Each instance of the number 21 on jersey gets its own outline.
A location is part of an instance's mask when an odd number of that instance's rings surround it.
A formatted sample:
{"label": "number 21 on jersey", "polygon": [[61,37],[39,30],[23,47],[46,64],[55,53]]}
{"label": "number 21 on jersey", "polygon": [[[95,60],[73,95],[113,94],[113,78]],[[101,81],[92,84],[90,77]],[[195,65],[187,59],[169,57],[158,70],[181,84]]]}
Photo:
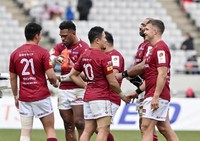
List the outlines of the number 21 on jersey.
{"label": "number 21 on jersey", "polygon": [[[33,58],[29,59],[25,58],[22,58],[20,62],[22,64],[26,63],[25,64],[24,67],[22,71],[22,75],[30,75],[30,73],[35,74],[35,72]],[[28,71],[28,68],[31,67],[31,72]]]}

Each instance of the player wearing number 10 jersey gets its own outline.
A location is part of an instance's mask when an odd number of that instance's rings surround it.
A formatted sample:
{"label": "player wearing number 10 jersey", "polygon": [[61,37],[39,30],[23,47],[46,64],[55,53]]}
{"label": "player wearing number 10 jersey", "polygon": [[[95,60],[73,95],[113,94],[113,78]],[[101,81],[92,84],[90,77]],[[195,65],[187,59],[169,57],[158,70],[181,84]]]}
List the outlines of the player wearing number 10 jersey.
{"label": "player wearing number 10 jersey", "polygon": [[123,94],[117,81],[114,76],[113,71],[112,61],[111,61],[110,57],[101,50],[105,48],[106,42],[105,33],[103,28],[97,26],[92,28],[89,32],[88,37],[91,44],[91,48],[90,48],[84,52],[74,66],[70,73],[70,77],[76,84],[81,82],[77,78],[83,70],[86,77],[87,85],[86,91],[84,97],[84,108],[85,128],[83,133],[81,136],[80,141],[89,140],[93,133],[98,129],[97,139],[95,140],[107,141],[107,137],[109,133],[111,118],[111,113],[110,90],[110,85],[116,93],[120,95],[120,97],[126,102],[131,101],[125,96]]}
{"label": "player wearing number 10 jersey", "polygon": [[[41,121],[45,130],[46,134],[47,141],[57,141],[55,132],[54,127],[54,119],[52,103],[51,103],[49,90],[47,86],[46,74],[51,84],[58,86],[59,82],[53,70],[53,68],[48,50],[47,50],[37,45],[41,38],[40,32],[42,28],[41,26],[35,23],[29,23],[25,28],[25,35],[27,42],[18,48],[11,54],[10,59],[10,64],[9,68],[10,74],[10,81],[12,90],[15,100],[16,105],[19,110],[21,122],[21,127],[22,125],[21,132],[20,141],[30,141],[30,136],[33,124],[33,116],[40,118]],[[18,84],[17,77],[19,77],[20,82],[19,89],[19,99],[17,98],[18,92]]]}

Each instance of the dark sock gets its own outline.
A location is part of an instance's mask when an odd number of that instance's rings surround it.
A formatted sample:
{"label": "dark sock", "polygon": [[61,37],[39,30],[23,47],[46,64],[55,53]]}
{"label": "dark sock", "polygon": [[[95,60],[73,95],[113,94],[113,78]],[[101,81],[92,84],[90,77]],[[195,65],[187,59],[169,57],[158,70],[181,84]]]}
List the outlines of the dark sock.
{"label": "dark sock", "polygon": [[157,135],[153,135],[153,141],[158,141],[158,139]]}
{"label": "dark sock", "polygon": [[55,138],[48,138],[47,141],[57,141],[57,139]]}
{"label": "dark sock", "polygon": [[114,138],[112,134],[110,132],[108,135],[107,141],[114,141]]}

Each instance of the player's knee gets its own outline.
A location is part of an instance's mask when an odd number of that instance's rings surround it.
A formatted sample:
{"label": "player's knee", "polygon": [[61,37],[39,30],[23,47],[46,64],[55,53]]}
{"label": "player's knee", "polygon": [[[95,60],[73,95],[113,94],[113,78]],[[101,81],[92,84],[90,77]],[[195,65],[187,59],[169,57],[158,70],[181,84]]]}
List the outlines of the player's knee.
{"label": "player's knee", "polygon": [[149,125],[143,124],[141,126],[141,132],[143,133],[147,130],[148,126]]}
{"label": "player's knee", "polygon": [[74,130],[74,123],[71,121],[64,121],[64,124],[65,130],[71,131]]}
{"label": "player's knee", "polygon": [[78,130],[83,130],[85,125],[84,120],[80,120],[76,122],[75,121],[75,125]]}
{"label": "player's knee", "polygon": [[22,141],[24,141],[29,140],[26,138],[30,137],[32,127],[33,123],[33,118],[31,117],[21,117],[21,121],[22,127],[21,133]]}
{"label": "player's knee", "polygon": [[109,126],[102,126],[104,127],[99,127],[97,128],[98,132],[99,135],[100,133],[106,135],[106,136],[110,133],[110,129]]}
{"label": "player's knee", "polygon": [[157,127],[159,131],[162,135],[166,135],[167,131],[166,132],[166,128],[159,126],[157,126]]}
{"label": "player's knee", "polygon": [[31,129],[33,124],[33,118],[31,117],[21,117],[22,128],[25,129]]}

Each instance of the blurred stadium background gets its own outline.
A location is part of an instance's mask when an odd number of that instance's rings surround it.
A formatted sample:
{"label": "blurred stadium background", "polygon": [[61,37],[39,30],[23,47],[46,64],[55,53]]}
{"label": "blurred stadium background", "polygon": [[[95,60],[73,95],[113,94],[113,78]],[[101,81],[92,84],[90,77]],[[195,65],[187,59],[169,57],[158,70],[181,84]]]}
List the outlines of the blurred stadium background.
{"label": "blurred stadium background", "polygon": [[[184,99],[187,88],[192,88],[199,99],[200,95],[200,89],[199,85],[200,79],[200,35],[200,2],[198,1],[188,2],[182,3],[182,1],[176,0],[92,0],[93,4],[92,8],[91,8],[88,21],[79,21],[78,18],[79,15],[76,8],[78,0],[70,0],[72,10],[76,16],[74,21],[77,27],[77,33],[80,38],[88,43],[87,34],[90,28],[96,25],[102,26],[108,31],[112,33],[115,41],[114,45],[116,49],[120,51],[124,56],[127,68],[131,65],[138,46],[142,41],[142,39],[138,33],[138,28],[141,22],[147,17],[157,18],[164,21],[166,28],[163,38],[171,49],[172,59],[171,67],[172,67],[171,87],[172,93],[172,97]],[[45,3],[50,7],[57,1],[63,11],[62,20],[65,20],[65,10],[68,4],[69,0],[0,0],[0,55],[0,73],[4,74],[8,73],[8,65],[10,53],[20,45],[25,42],[24,33],[24,27],[28,22],[33,21],[40,23],[43,27],[43,37],[40,45],[50,50],[57,43],[61,41],[59,34],[59,30],[58,26],[61,21],[55,21],[42,18],[41,12]],[[187,51],[180,50],[181,44],[184,40],[183,32],[189,32],[194,39],[194,44],[195,50]],[[198,60],[194,63],[198,66],[192,71],[194,72],[188,74],[185,65],[191,56],[196,56]],[[5,80],[0,80],[0,88],[9,88],[9,82]],[[123,81],[123,89],[127,91],[132,87],[127,81]],[[11,96],[11,91],[6,89],[1,91],[3,92],[2,100],[7,96]],[[52,93],[56,95],[57,90],[50,86]],[[196,107],[200,107],[200,105],[196,105]],[[200,127],[196,129],[200,129]],[[1,98],[0,103],[1,105]]]}

